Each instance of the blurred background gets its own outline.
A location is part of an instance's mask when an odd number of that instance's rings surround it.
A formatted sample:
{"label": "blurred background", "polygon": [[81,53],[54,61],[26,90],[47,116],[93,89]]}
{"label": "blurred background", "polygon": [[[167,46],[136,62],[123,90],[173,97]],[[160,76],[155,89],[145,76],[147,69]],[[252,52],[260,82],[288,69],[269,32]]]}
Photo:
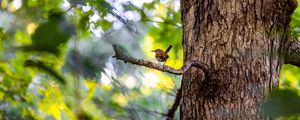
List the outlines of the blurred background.
{"label": "blurred background", "polygon": [[[1,119],[17,120],[22,119],[55,120],[71,120],[78,119],[83,120],[96,119],[135,119],[140,120],[165,119],[165,115],[173,103],[176,94],[180,88],[181,76],[177,76],[123,62],[112,58],[114,54],[112,45],[117,44],[123,52],[136,58],[149,60],[158,63],[152,50],[159,48],[165,49],[171,44],[173,47],[165,64],[179,69],[183,64],[182,35],[180,9],[180,0],[174,0],[0,0],[0,109]],[[297,119],[300,112],[300,99],[299,95],[300,89],[300,68],[290,65],[283,65],[280,77],[280,89],[272,93],[264,105],[264,113],[279,119]],[[292,17],[291,27],[292,33],[297,38],[300,34],[300,11],[298,7]],[[177,112],[175,118],[180,119]]]}

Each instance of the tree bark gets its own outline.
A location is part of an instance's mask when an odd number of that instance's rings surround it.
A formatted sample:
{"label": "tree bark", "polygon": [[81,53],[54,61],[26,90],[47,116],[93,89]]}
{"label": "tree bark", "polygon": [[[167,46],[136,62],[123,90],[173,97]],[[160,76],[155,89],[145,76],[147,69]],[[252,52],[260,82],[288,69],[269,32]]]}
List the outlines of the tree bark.
{"label": "tree bark", "polygon": [[181,119],[197,119],[201,120],[206,119],[235,119],[239,120],[258,119],[265,119],[261,114],[261,105],[269,90],[278,86],[278,79],[281,67],[284,62],[284,54],[289,43],[289,27],[290,17],[295,7],[295,2],[286,0],[181,0],[181,6],[183,29],[183,33],[184,61],[197,60],[206,64],[214,71],[210,75],[205,77],[202,70],[193,68],[184,73],[182,84],[182,99],[180,109]]}

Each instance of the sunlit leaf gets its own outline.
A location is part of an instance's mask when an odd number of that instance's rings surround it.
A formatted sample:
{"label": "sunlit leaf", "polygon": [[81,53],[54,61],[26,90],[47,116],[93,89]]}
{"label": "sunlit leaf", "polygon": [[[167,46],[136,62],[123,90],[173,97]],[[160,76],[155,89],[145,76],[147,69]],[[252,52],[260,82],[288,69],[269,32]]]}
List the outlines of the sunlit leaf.
{"label": "sunlit leaf", "polygon": [[[52,116],[56,119],[60,119],[61,117],[61,111],[63,111],[70,112],[70,111],[66,105],[65,105],[63,96],[62,95],[60,91],[57,86],[56,86],[52,84],[51,86],[50,84],[44,92],[44,98],[38,104],[38,109],[43,112],[47,113],[47,114]],[[74,116],[70,115],[69,117],[74,119]]]}
{"label": "sunlit leaf", "polygon": [[85,12],[81,14],[79,22],[79,28],[82,30],[88,30],[89,28],[89,21],[92,14],[93,16],[93,11],[87,11],[89,12]]}
{"label": "sunlit leaf", "polygon": [[31,42],[31,40],[29,36],[26,32],[17,31],[15,34],[15,42],[20,45],[29,45]]}
{"label": "sunlit leaf", "polygon": [[107,20],[104,19],[96,23],[102,28],[103,32],[104,31],[108,30],[110,27],[111,29],[112,23],[107,21]]}

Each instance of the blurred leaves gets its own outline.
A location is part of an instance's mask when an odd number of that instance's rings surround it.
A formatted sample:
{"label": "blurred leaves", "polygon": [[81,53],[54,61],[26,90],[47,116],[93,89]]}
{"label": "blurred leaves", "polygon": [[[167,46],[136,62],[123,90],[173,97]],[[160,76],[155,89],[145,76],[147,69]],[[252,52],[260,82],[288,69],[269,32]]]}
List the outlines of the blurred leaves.
{"label": "blurred leaves", "polygon": [[300,68],[289,64],[285,64],[287,65],[283,65],[281,69],[280,80],[280,84],[279,88],[282,89],[287,89],[292,88],[297,90],[300,91]]}
{"label": "blurred leaves", "polygon": [[90,17],[94,14],[93,11],[83,12],[78,10],[78,14],[80,14],[80,17],[78,25],[79,26],[79,30],[81,30],[85,31],[89,30],[89,23]]}
{"label": "blurred leaves", "polygon": [[47,73],[56,78],[60,83],[65,84],[66,84],[66,82],[64,78],[55,71],[54,70],[54,69],[49,66],[47,66],[44,62],[40,61],[30,60],[26,60],[25,63],[25,67],[33,67],[38,68],[38,69]]}
{"label": "blurred leaves", "polygon": [[276,90],[273,90],[270,94],[269,92],[269,96],[263,106],[263,110],[265,114],[265,115],[270,116],[274,118],[283,117],[288,117],[292,115],[296,115],[300,113],[300,103],[299,105],[300,100],[300,96],[299,96],[297,91],[296,90],[286,89],[280,89]]}
{"label": "blurred leaves", "polygon": [[72,111],[68,108],[64,102],[63,97],[63,96],[60,91],[58,87],[52,84],[52,85],[50,84],[42,94],[44,95],[43,99],[40,101],[39,102],[37,105],[40,111],[42,111],[49,115],[53,116],[56,119],[60,119],[61,117],[61,111],[66,111],[69,118],[71,119],[75,119],[75,117],[72,113]]}
{"label": "blurred leaves", "polygon": [[[169,1],[162,3],[158,0],[152,1],[148,1],[141,6],[137,6],[143,1],[118,1],[96,0],[0,0],[1,7],[0,12],[1,16],[0,25],[0,106],[7,106],[0,109],[1,115],[6,119],[45,119],[49,120],[56,119],[149,119],[161,119],[162,115],[155,115],[165,111],[167,107],[172,101],[173,97],[168,95],[177,88],[180,82],[180,77],[169,76],[158,72],[151,72],[151,74],[144,74],[144,70],[132,65],[125,64],[110,58],[113,54],[111,45],[115,43],[120,43],[125,51],[129,54],[142,58],[145,57],[142,50],[149,51],[156,46],[163,48],[171,43],[174,47],[170,54],[172,58],[167,64],[176,66],[180,66],[177,61],[182,62],[182,58],[178,51],[182,51],[181,42],[180,13],[173,10],[173,1]],[[147,44],[147,39],[143,38],[151,38],[152,45]],[[144,111],[153,111],[157,112],[150,113]],[[153,56],[146,54],[146,58]],[[149,80],[149,76],[156,77]],[[142,46],[150,46],[145,49]]]}
{"label": "blurred leaves", "polygon": [[4,38],[5,40],[7,36],[8,37],[5,33],[3,28],[0,27],[0,41],[4,40]]}
{"label": "blurred leaves", "polygon": [[105,31],[109,29],[110,27],[111,29],[112,23],[107,21],[108,20],[102,20],[96,23],[100,26],[101,26],[101,28]]}
{"label": "blurred leaves", "polygon": [[69,4],[76,5],[77,4],[82,5],[86,5],[86,0],[67,0],[71,3]]}
{"label": "blurred leaves", "polygon": [[71,35],[75,34],[74,29],[71,25],[69,25],[64,17],[61,13],[53,13],[49,18],[47,22],[43,24],[42,24],[37,28],[35,32],[32,36],[32,48],[35,50],[46,51],[46,52],[58,54],[58,46],[62,44],[67,42],[71,36]]}
{"label": "blurred leaves", "polygon": [[[295,37],[299,39],[300,35],[300,7],[298,6],[295,10],[293,14],[292,15],[292,19],[290,23],[291,29],[292,32]],[[298,0],[297,1],[299,4],[300,2],[299,0]]]}

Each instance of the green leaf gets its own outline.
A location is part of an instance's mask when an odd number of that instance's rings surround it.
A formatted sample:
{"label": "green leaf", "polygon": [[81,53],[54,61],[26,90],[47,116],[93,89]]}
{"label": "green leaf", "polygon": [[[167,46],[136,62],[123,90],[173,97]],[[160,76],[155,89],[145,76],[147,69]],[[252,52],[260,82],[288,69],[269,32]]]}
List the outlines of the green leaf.
{"label": "green leaf", "polygon": [[95,6],[96,8],[101,14],[100,13],[101,17],[103,17],[107,15],[107,13],[108,13],[113,9],[112,6],[109,6],[111,5],[104,0],[96,0],[98,1],[89,0],[89,4],[91,4]]}
{"label": "green leaf", "polygon": [[105,31],[109,29],[110,27],[111,29],[112,23],[104,19],[96,23],[100,26],[101,26],[102,30]]}
{"label": "green leaf", "polygon": [[42,51],[44,51],[52,53],[57,53],[58,51],[58,46],[68,41],[71,35],[75,33],[74,27],[68,24],[65,18],[62,14],[59,14],[55,13],[49,17],[49,19],[46,23],[42,24],[37,28],[35,32],[32,36],[32,44],[35,50]]}
{"label": "green leaf", "polygon": [[89,21],[92,14],[93,16],[93,11],[89,11],[87,12],[82,13],[79,21],[78,25],[81,30],[88,30],[89,28],[88,24],[89,26]]}

